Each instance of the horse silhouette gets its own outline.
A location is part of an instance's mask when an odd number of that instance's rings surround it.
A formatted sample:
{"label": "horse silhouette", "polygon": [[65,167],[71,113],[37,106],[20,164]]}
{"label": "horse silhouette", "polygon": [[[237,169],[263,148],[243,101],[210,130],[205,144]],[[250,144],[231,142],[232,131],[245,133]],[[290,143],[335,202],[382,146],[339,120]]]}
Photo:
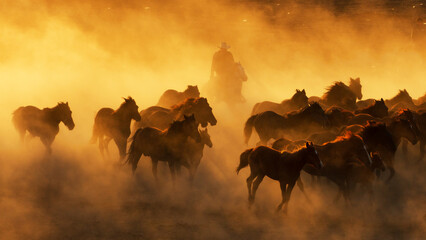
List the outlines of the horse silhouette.
{"label": "horse silhouette", "polygon": [[[420,143],[419,146],[420,154],[418,160],[419,161],[423,160],[423,159],[426,154],[425,155],[426,139],[426,112],[422,111],[412,112],[406,109],[405,111],[406,115],[405,116],[408,120],[409,121],[413,121],[415,122],[414,127],[416,130],[418,138]],[[406,156],[407,153],[407,141],[403,141],[403,151]],[[412,113],[412,120],[410,120],[410,116],[408,112]]]}
{"label": "horse silhouette", "polygon": [[33,136],[39,137],[41,141],[46,148],[47,153],[51,154],[52,151],[51,146],[56,136],[59,132],[59,125],[61,121],[67,126],[69,130],[73,130],[75,126],[72,116],[72,113],[68,104],[68,103],[59,102],[56,106],[52,108],[48,108],[40,109],[36,107],[32,106],[19,107],[18,109],[13,112],[13,116],[12,120],[14,125],[18,132],[22,141],[24,141],[27,130],[29,134]]}
{"label": "horse silhouette", "polygon": [[140,121],[141,119],[138,111],[138,107],[134,99],[130,97],[124,99],[124,101],[116,111],[111,108],[103,108],[98,111],[95,117],[91,142],[95,143],[99,140],[99,148],[103,157],[105,150],[108,154],[108,145],[111,140],[114,140],[118,148],[119,152],[120,160],[124,159],[125,155],[126,155],[127,141],[130,135],[130,128],[131,120]]}
{"label": "horse silhouette", "polygon": [[254,105],[251,115],[253,115],[261,113],[267,111],[272,111],[281,115],[292,111],[298,110],[307,106],[308,106],[308,98],[304,89],[302,90],[296,89],[296,93],[293,95],[291,99],[284,100],[280,103],[276,103],[268,101],[261,102]]}
{"label": "horse silhouette", "polygon": [[236,170],[238,174],[241,169],[249,165],[250,169],[250,175],[247,179],[248,197],[250,207],[254,202],[257,189],[265,176],[277,181],[279,181],[282,195],[282,202],[277,206],[277,211],[281,210],[281,209],[285,203],[284,212],[286,213],[288,208],[288,204],[292,190],[297,180],[300,176],[300,172],[306,164],[311,164],[319,169],[323,166],[315,148],[312,143],[306,143],[306,146],[293,153],[285,152],[281,152],[265,146],[261,146],[247,150],[240,155],[240,163]]}
{"label": "horse silhouette", "polygon": [[272,138],[275,139],[281,138],[285,134],[290,134],[304,137],[303,136],[322,129],[327,125],[327,117],[324,111],[318,103],[313,103],[301,110],[292,112],[282,116],[272,111],[268,111],[258,114],[252,116],[246,121],[244,131],[246,145],[248,142],[252,132],[252,128],[254,127],[259,136],[260,140],[259,144],[266,145],[268,140]]}
{"label": "horse silhouette", "polygon": [[135,124],[135,128],[146,127],[155,127],[163,130],[168,128],[173,121],[178,120],[182,120],[184,115],[189,115],[194,114],[197,124],[201,124],[202,127],[206,127],[209,123],[213,126],[217,124],[217,121],[208,102],[206,98],[189,98],[179,104],[174,106],[170,109],[156,106],[150,107],[140,112],[141,121]]}
{"label": "horse silhouette", "polygon": [[365,113],[363,114],[368,114],[374,117],[381,118],[383,118],[389,115],[388,108],[385,103],[385,102],[382,97],[382,99],[378,101],[376,100],[375,99],[374,104],[364,108],[356,110],[355,113],[356,114]]}
{"label": "horse silhouette", "polygon": [[[319,145],[314,145],[319,157],[324,162],[324,168],[318,169],[310,165],[307,165],[302,169],[306,172],[314,176],[323,176],[328,178],[338,186],[339,190],[338,194],[342,193],[346,202],[350,202],[349,191],[347,183],[347,172],[348,163],[352,161],[360,161],[366,166],[370,167],[373,164],[366,146],[361,137],[350,133],[348,133],[343,136],[339,136],[332,141]],[[302,147],[305,143],[301,141],[288,143],[285,145],[283,141],[280,139],[273,143],[274,150],[284,150],[291,144],[295,144]],[[304,193],[304,187],[300,178],[298,181],[298,185]]]}
{"label": "horse silhouette", "polygon": [[157,173],[157,169],[158,161],[167,161],[173,181],[175,180],[175,171],[177,166],[187,161],[188,153],[185,151],[188,137],[193,138],[196,142],[200,142],[201,138],[198,129],[198,125],[193,114],[188,117],[184,114],[184,120],[173,122],[168,129],[162,130],[151,127],[139,128],[134,135],[128,153],[127,163],[132,166],[132,171],[135,172],[140,158],[142,155],[151,157],[152,163],[152,171],[155,178],[158,182]]}
{"label": "horse silhouette", "polygon": [[214,147],[209,134],[207,128],[203,130],[199,130],[200,138],[200,142],[195,141],[193,138],[188,138],[185,146],[183,150],[185,153],[186,157],[182,159],[181,163],[177,166],[178,172],[181,164],[182,165],[187,168],[189,172],[189,179],[191,183],[193,182],[197,169],[200,163],[203,156],[204,146],[208,146],[210,148]]}
{"label": "horse silhouette", "polygon": [[330,127],[331,128],[336,128],[338,129],[348,124],[348,122],[355,116],[352,112],[339,107],[330,107],[324,111],[327,117]]}
{"label": "horse silhouette", "polygon": [[[362,86],[359,78],[354,79],[350,77],[350,82],[348,86],[342,82],[336,82],[328,88],[326,93],[323,96],[320,101],[320,103],[329,106],[337,106],[349,110],[353,111],[357,108],[356,103],[356,99],[362,99]],[[309,101],[313,100],[313,98],[310,98]],[[314,99],[318,99],[317,97]]]}
{"label": "horse silhouette", "polygon": [[171,89],[168,90],[163,93],[160,98],[157,104],[157,106],[168,108],[169,108],[177,104],[178,104],[188,98],[196,98],[200,97],[200,93],[197,85],[193,86],[192,85],[188,85],[186,90],[182,92],[179,92],[175,90]]}
{"label": "horse silhouette", "polygon": [[409,108],[408,107],[413,109],[416,107],[412,98],[409,94],[406,89],[403,90],[399,90],[398,94],[393,97],[393,98],[386,100],[385,101],[386,104],[391,110],[396,104],[403,103],[406,105],[405,108]]}

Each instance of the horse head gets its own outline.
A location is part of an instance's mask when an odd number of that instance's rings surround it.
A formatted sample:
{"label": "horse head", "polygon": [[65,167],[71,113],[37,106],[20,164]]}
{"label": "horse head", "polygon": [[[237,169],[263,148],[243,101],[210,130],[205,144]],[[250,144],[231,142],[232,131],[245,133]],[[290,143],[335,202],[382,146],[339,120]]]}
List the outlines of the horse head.
{"label": "horse head", "polygon": [[200,93],[197,85],[191,86],[193,85],[188,85],[186,91],[185,89],[184,93],[187,99],[188,98],[198,98],[200,95]]}
{"label": "horse head", "polygon": [[324,111],[318,102],[311,102],[307,107],[302,110],[302,113],[314,122],[320,125],[325,128],[329,126],[329,123],[328,118]]}
{"label": "horse head", "polygon": [[200,123],[202,127],[207,127],[208,123],[209,123],[213,126],[217,124],[217,121],[208,102],[206,98],[197,98],[194,103],[194,112],[193,110],[196,119],[198,123]]}
{"label": "horse head", "polygon": [[67,126],[69,130],[73,130],[75,126],[75,124],[72,117],[72,113],[67,101],[66,103],[60,102],[57,106],[58,111],[57,113],[59,116],[60,121],[61,121]]}
{"label": "horse head", "polygon": [[382,118],[388,116],[389,112],[388,113],[388,108],[385,103],[382,97],[380,101],[375,100],[374,107],[375,112],[376,116]]}
{"label": "horse head", "polygon": [[204,130],[200,130],[201,142],[206,145],[210,148],[212,148],[213,144],[211,140],[211,138],[209,134],[208,135],[208,131],[206,127]]}
{"label": "horse head", "polygon": [[318,153],[314,146],[312,142],[306,142],[306,163],[311,164],[317,168],[320,169],[323,167],[323,164],[318,155]]}
{"label": "horse head", "polygon": [[360,78],[359,77],[354,79],[352,78],[350,78],[350,82],[349,87],[351,90],[356,96],[359,100],[361,100],[363,96],[362,93],[362,86],[360,82]]}
{"label": "horse head", "polygon": [[397,130],[401,136],[402,137],[403,137],[410,141],[412,145],[413,145],[417,144],[418,140],[417,133],[410,122],[411,121],[409,121],[405,119],[397,119],[396,122]]}
{"label": "horse head", "polygon": [[120,108],[123,108],[128,115],[133,119],[136,121],[140,121],[141,119],[141,117],[138,110],[138,106],[133,98],[129,96],[128,98],[123,98],[125,101],[121,106]]}
{"label": "horse head", "polygon": [[296,89],[296,93],[292,96],[291,100],[300,108],[304,107],[308,105],[308,97],[306,95],[305,89],[302,90]]}
{"label": "horse head", "polygon": [[184,119],[182,122],[182,130],[185,135],[192,138],[197,142],[199,142],[201,141],[201,137],[199,132],[198,129],[198,125],[193,114],[189,116],[184,115]]}

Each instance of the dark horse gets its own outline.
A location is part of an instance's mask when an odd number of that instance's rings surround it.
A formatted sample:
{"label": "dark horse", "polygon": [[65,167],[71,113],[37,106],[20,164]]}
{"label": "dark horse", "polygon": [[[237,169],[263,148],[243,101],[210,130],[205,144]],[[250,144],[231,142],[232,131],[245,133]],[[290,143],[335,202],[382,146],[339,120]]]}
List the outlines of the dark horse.
{"label": "dark horse", "polygon": [[246,145],[248,142],[252,132],[252,128],[254,127],[260,138],[260,143],[266,145],[268,140],[272,138],[277,139],[281,137],[286,133],[288,134],[292,133],[300,135],[307,134],[314,132],[323,128],[327,125],[327,118],[324,111],[318,103],[311,103],[310,105],[301,110],[292,112],[283,116],[271,111],[268,111],[252,116],[246,121],[244,131]]}
{"label": "dark horse", "polygon": [[156,128],[148,127],[138,129],[134,135],[129,149],[127,163],[132,166],[133,173],[136,169],[141,155],[150,156],[152,161],[152,170],[155,178],[157,181],[157,167],[158,161],[164,161],[168,162],[173,182],[175,178],[175,173],[176,167],[186,161],[184,158],[189,157],[185,150],[188,138],[189,137],[193,139],[197,142],[200,142],[201,138],[198,130],[198,126],[193,115],[189,117],[185,115],[183,121],[174,121],[167,130],[161,130]]}
{"label": "dark horse", "polygon": [[298,110],[307,106],[308,104],[308,98],[304,89],[300,91],[299,89],[296,89],[296,93],[293,95],[291,99],[284,100],[280,103],[276,103],[268,101],[261,102],[254,105],[251,115],[254,115],[263,112],[268,111],[272,111],[281,115],[292,111]]}
{"label": "dark horse", "polygon": [[21,140],[23,141],[25,137],[26,132],[28,131],[30,135],[39,137],[42,142],[45,146],[48,154],[52,154],[51,145],[59,131],[59,123],[62,122],[67,126],[69,130],[72,130],[75,126],[74,122],[72,118],[72,113],[68,104],[68,103],[59,102],[56,107],[50,108],[45,108],[41,110],[38,108],[33,106],[29,106],[21,107],[14,111],[12,120],[16,128],[20,135]]}
{"label": "dark horse", "polygon": [[105,149],[108,153],[108,145],[113,138],[118,148],[121,161],[126,155],[127,140],[130,135],[130,128],[131,120],[133,119],[137,121],[141,120],[135,100],[130,97],[128,97],[120,106],[116,111],[111,108],[103,108],[98,111],[95,117],[91,142],[95,144],[98,139],[99,141],[99,148],[103,156]]}
{"label": "dark horse", "polygon": [[322,98],[322,103],[328,106],[336,106],[341,107],[348,110],[354,110],[357,108],[356,103],[356,99],[362,99],[362,87],[360,83],[360,79],[358,78],[354,79],[350,77],[350,82],[349,86],[348,86],[342,82],[337,82],[333,85],[329,87],[327,91]]}
{"label": "dark horse", "polygon": [[249,206],[251,206],[254,202],[257,189],[265,176],[280,182],[280,186],[282,194],[282,200],[277,209],[279,211],[285,203],[284,210],[287,213],[288,204],[292,190],[297,180],[300,176],[300,172],[305,165],[306,164],[311,164],[319,169],[322,167],[322,163],[312,143],[306,143],[306,147],[292,153],[286,152],[281,152],[265,146],[260,146],[242,153],[240,157],[240,163],[236,171],[238,175],[240,170],[248,165],[250,166],[250,175],[247,179]]}
{"label": "dark horse", "polygon": [[364,114],[368,114],[374,117],[381,118],[388,116],[388,108],[385,103],[383,99],[382,97],[382,99],[378,101],[376,100],[373,102],[375,103],[369,106],[355,111],[355,114],[359,114],[363,113]]}
{"label": "dark horse", "polygon": [[163,93],[160,98],[157,104],[157,106],[168,108],[172,107],[174,105],[178,104],[188,98],[197,98],[201,95],[196,84],[195,86],[188,85],[186,90],[182,92],[179,92],[175,90],[171,89],[168,90]]}
{"label": "dark horse", "polygon": [[200,126],[205,127],[210,123],[212,126],[216,125],[217,121],[208,102],[206,98],[189,98],[179,104],[174,106],[170,109],[154,106],[141,111],[140,114],[142,120],[136,124],[135,128],[146,127],[155,127],[163,130],[168,128],[174,120],[182,120],[184,115],[194,115],[197,123],[202,125]]}

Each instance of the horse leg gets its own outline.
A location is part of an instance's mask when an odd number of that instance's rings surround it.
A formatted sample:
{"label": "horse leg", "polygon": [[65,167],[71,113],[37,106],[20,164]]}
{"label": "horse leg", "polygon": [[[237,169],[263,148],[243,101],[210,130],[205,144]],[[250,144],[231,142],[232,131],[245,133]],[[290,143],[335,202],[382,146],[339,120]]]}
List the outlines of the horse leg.
{"label": "horse leg", "polygon": [[110,157],[109,146],[108,148],[110,141],[113,139],[109,137],[106,137],[104,140],[104,149],[106,153],[106,156]]}
{"label": "horse leg", "polygon": [[44,138],[40,138],[42,142],[46,148],[46,151],[48,155],[51,155],[52,152],[51,145],[53,143],[54,137],[53,139],[48,137],[42,137]]}
{"label": "horse leg", "polygon": [[126,152],[126,147],[127,143],[126,139],[122,138],[114,138],[114,140],[118,148],[119,152],[120,160],[119,158],[120,162],[125,158]]}
{"label": "horse leg", "polygon": [[421,140],[419,146],[420,144],[420,155],[418,161],[422,161],[425,155],[425,152],[426,140]]}
{"label": "horse leg", "polygon": [[105,142],[104,137],[105,136],[101,135],[99,137],[99,148],[102,158],[105,158],[104,152]]}
{"label": "horse leg", "polygon": [[310,204],[311,200],[310,199],[304,190],[304,185],[300,176],[299,177],[297,180],[297,184],[300,190],[301,190],[305,197],[308,201]]}
{"label": "horse leg", "polygon": [[171,175],[173,187],[175,186],[175,178],[176,180],[175,171],[175,164],[174,160],[169,160],[168,163]]}
{"label": "horse leg", "polygon": [[280,185],[282,196],[282,200],[280,204],[278,206],[276,210],[276,212],[279,212],[282,208],[283,205],[286,201],[286,191],[287,185],[284,181],[280,181]]}
{"label": "horse leg", "polygon": [[286,195],[286,199],[284,209],[284,213],[287,214],[288,208],[288,206],[292,190],[293,189],[296,182],[297,181],[292,181],[294,182],[289,183],[287,189],[285,193]]}
{"label": "horse leg", "polygon": [[156,182],[158,184],[157,169],[158,164],[158,160],[156,160],[152,159],[152,172]]}
{"label": "horse leg", "polygon": [[253,202],[252,199],[252,186],[253,180],[256,178],[255,173],[254,175],[252,171],[250,175],[246,180],[248,191],[248,195],[249,207],[249,209]]}
{"label": "horse leg", "polygon": [[256,192],[265,175],[258,175],[256,179],[254,180],[252,188],[252,195],[251,202],[252,200],[251,204],[253,204],[255,200],[255,198]]}

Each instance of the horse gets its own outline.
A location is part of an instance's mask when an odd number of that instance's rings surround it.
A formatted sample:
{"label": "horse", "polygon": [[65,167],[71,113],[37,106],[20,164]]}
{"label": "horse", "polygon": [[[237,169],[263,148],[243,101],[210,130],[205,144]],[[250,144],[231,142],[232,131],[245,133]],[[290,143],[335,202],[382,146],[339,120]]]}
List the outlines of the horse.
{"label": "horse", "polygon": [[[246,179],[248,191],[249,207],[254,203],[257,189],[265,176],[277,181],[279,181],[282,195],[282,202],[277,206],[277,211],[281,210],[284,204],[284,212],[287,213],[288,204],[292,190],[297,180],[300,176],[300,172],[306,164],[311,164],[320,170],[323,165],[312,143],[306,143],[306,146],[297,151],[292,153],[286,152],[281,152],[265,146],[260,146],[245,152],[240,157],[240,163],[236,170],[238,174],[241,169],[249,165],[250,169],[250,176]],[[248,159],[243,158],[248,155]]]}
{"label": "horse", "polygon": [[162,130],[151,127],[139,128],[134,135],[128,152],[127,164],[132,166],[132,172],[134,173],[137,167],[139,160],[142,155],[151,157],[152,163],[152,171],[155,179],[158,183],[157,170],[158,161],[167,161],[174,184],[175,179],[175,171],[178,164],[179,165],[188,160],[183,159],[189,155],[185,152],[186,148],[187,139],[192,137],[198,144],[201,140],[200,134],[198,130],[198,125],[193,114],[188,117],[184,114],[184,119],[180,121],[178,120],[173,122],[168,129]]}
{"label": "horse", "polygon": [[355,114],[359,114],[361,113],[368,114],[374,117],[381,118],[383,118],[389,115],[388,108],[385,103],[382,97],[380,101],[375,100],[374,104],[371,105],[365,108],[359,109],[355,111]]}
{"label": "horse", "polygon": [[425,94],[417,99],[413,100],[414,103],[418,106],[423,104],[426,103],[426,92]]}
{"label": "horse", "polygon": [[328,119],[329,124],[331,128],[339,128],[348,124],[348,121],[354,117],[354,115],[352,112],[339,107],[331,107],[327,109],[326,109],[325,113]]}
{"label": "horse", "polygon": [[41,109],[31,106],[20,107],[14,111],[12,121],[21,138],[21,141],[24,141],[26,132],[33,136],[39,137],[45,148],[49,156],[52,152],[51,146],[56,136],[59,132],[59,125],[61,121],[66,125],[69,130],[73,130],[75,126],[72,116],[72,112],[69,107],[68,103],[59,102],[55,107]]}
{"label": "horse", "polygon": [[398,94],[394,97],[385,101],[386,105],[391,109],[397,104],[402,103],[400,104],[404,104],[404,108],[410,108],[414,109],[416,107],[412,98],[409,94],[406,89],[403,90],[399,90]]}
{"label": "horse", "polygon": [[296,93],[293,95],[291,99],[284,100],[280,103],[276,103],[268,101],[261,102],[254,105],[251,115],[254,115],[263,112],[268,111],[272,111],[282,115],[283,114],[293,111],[298,110],[307,106],[308,104],[308,98],[306,95],[305,89],[302,90],[296,89]]}
{"label": "horse", "polygon": [[[339,136],[332,141],[319,145],[314,145],[319,157],[324,162],[324,167],[320,169],[317,169],[308,164],[303,167],[303,170],[313,176],[322,176],[326,177],[336,184],[347,202],[349,202],[349,189],[347,185],[347,178],[346,171],[347,163],[353,159],[356,159],[362,162],[367,166],[371,166],[372,162],[369,152],[361,137],[351,133],[348,133],[343,136]],[[276,150],[286,149],[287,146],[283,146],[278,143],[282,140],[277,140],[273,145]],[[304,187],[300,178],[298,181],[298,185],[303,192]],[[302,144],[299,140],[298,142],[292,142],[302,147]]]}
{"label": "horse", "polygon": [[217,121],[208,102],[206,98],[201,97],[199,98],[188,98],[179,104],[174,106],[170,109],[156,106],[150,107],[140,112],[141,121],[135,124],[135,128],[146,127],[154,127],[158,128],[162,130],[167,129],[173,121],[178,120],[182,120],[184,115],[189,115],[194,114],[197,124],[201,124],[202,127],[206,127],[209,123],[213,126],[217,124]]}
{"label": "horse", "polygon": [[157,104],[155,105],[158,106],[168,108],[172,107],[174,105],[178,104],[188,98],[196,98],[200,97],[200,93],[197,85],[193,86],[192,85],[188,85],[186,90],[182,92],[179,92],[175,90],[171,89],[170,89],[164,92],[161,96]]}
{"label": "horse", "polygon": [[200,137],[200,142],[195,141],[193,138],[188,138],[186,144],[185,149],[185,153],[188,157],[183,158],[181,164],[176,166],[178,166],[179,167],[176,169],[180,169],[180,165],[182,165],[188,169],[189,173],[189,179],[192,184],[197,169],[200,163],[203,156],[204,145],[205,146],[209,146],[207,147],[212,148],[213,146],[210,135],[208,133],[207,127],[206,129],[202,130],[199,131]]}
{"label": "horse", "polygon": [[327,126],[327,118],[324,111],[318,103],[312,103],[303,109],[286,114],[282,116],[272,111],[268,111],[258,114],[252,116],[246,121],[244,129],[245,143],[247,144],[250,138],[252,131],[253,126],[260,137],[260,143],[265,145],[270,138],[277,139],[283,136],[284,133],[290,134],[293,133],[297,135],[309,134],[311,132],[315,132]]}
{"label": "horse", "polygon": [[[409,112],[412,113],[415,124],[414,124],[420,144],[419,143],[420,154],[418,160],[419,161],[420,161],[424,158],[425,154],[426,138],[426,112],[422,111],[413,112]],[[407,143],[408,142],[404,141],[402,146],[404,154],[406,155],[407,153]],[[409,114],[408,113],[408,118],[410,118]],[[405,110],[406,113],[409,110]]]}
{"label": "horse", "polygon": [[362,86],[359,78],[354,79],[350,77],[350,82],[348,86],[342,82],[336,82],[326,90],[328,91],[323,95],[322,99],[322,103],[328,106],[337,106],[352,111],[356,109],[356,99],[362,99]]}
{"label": "horse", "polygon": [[130,128],[131,120],[140,121],[141,118],[138,112],[138,107],[134,99],[130,97],[126,98],[122,98],[125,100],[116,111],[111,108],[103,108],[98,111],[95,117],[92,136],[91,141],[93,144],[99,141],[99,148],[103,157],[104,155],[104,150],[108,151],[108,146],[109,142],[113,139],[117,146],[119,151],[120,160],[124,159],[125,155],[126,155],[127,141],[131,133]]}
{"label": "horse", "polygon": [[[385,165],[380,157],[379,153],[370,153],[372,163],[370,167],[358,159],[352,159],[347,163],[346,170],[346,179],[348,188],[348,192],[354,192],[355,188],[358,183],[362,185],[367,191],[370,197],[370,202],[373,198],[373,191],[372,184],[376,178],[377,172],[384,171],[385,169]],[[337,200],[339,199],[342,192],[340,190],[336,199]],[[374,174],[376,171],[376,175]]]}

